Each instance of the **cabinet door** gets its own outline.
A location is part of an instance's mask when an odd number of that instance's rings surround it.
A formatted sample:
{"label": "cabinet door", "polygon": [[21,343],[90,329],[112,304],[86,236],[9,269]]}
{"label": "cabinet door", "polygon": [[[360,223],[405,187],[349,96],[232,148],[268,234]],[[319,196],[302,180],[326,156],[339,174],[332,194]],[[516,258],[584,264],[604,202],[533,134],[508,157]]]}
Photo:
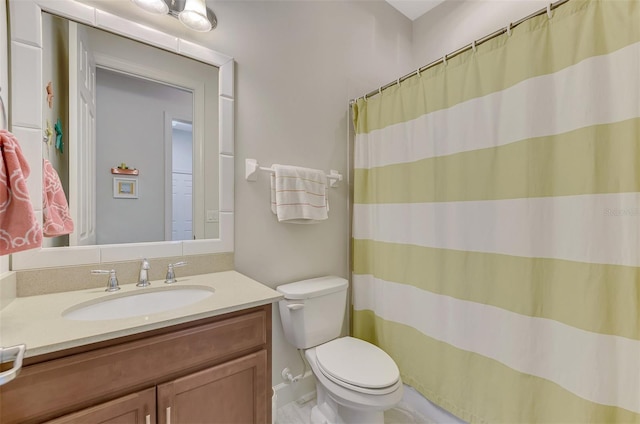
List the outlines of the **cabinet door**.
{"label": "cabinet door", "polygon": [[189,424],[193,423],[222,424],[232,424],[267,423],[268,408],[267,395],[267,350],[262,350],[257,352],[158,386],[158,423],[163,424]]}
{"label": "cabinet door", "polygon": [[156,422],[156,389],[154,387],[149,389],[131,394],[105,403],[101,404],[70,414],[48,422],[48,424],[84,424],[88,423],[99,424],[151,424]]}

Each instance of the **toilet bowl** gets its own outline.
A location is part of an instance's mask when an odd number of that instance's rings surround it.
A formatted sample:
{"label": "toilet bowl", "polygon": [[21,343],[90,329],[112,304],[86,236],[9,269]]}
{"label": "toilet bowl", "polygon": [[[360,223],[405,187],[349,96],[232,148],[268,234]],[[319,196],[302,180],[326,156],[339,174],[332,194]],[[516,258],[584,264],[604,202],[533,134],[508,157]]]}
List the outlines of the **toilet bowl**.
{"label": "toilet bowl", "polygon": [[[343,423],[350,424],[361,423],[371,424],[383,423],[383,412],[393,407],[401,401],[403,394],[403,386],[396,365],[386,353],[370,343],[350,337],[344,337],[313,348],[305,350],[305,356],[311,367],[316,379],[317,407],[324,416],[319,420],[312,420],[313,423]],[[326,354],[327,347],[331,349],[330,355]]]}
{"label": "toilet bowl", "polygon": [[385,411],[399,403],[403,395],[403,387],[398,368],[392,358],[380,348],[363,340],[351,337],[339,337],[345,315],[334,312],[346,309],[347,280],[335,277],[321,277],[276,287],[285,296],[279,305],[285,336],[289,342],[298,348],[302,349],[316,379],[317,405],[311,410],[311,422],[315,424],[383,424]]}

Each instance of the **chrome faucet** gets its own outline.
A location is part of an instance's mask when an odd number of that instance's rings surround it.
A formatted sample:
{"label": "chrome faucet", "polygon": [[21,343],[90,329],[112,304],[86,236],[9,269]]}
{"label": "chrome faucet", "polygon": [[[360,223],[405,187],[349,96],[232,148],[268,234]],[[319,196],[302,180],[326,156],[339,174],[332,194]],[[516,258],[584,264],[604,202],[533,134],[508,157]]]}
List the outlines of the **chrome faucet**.
{"label": "chrome faucet", "polygon": [[146,287],[150,285],[150,283],[148,277],[148,270],[150,269],[150,265],[147,259],[145,258],[144,257],[141,264],[141,268],[139,274],[139,280],[137,284],[135,285],[138,287]]}
{"label": "chrome faucet", "polygon": [[168,264],[168,266],[165,281],[163,281],[167,284],[172,284],[178,281],[175,277],[175,273],[174,268],[176,267],[180,267],[186,265],[187,263],[186,261],[182,261],[180,262],[175,263],[171,264]]}
{"label": "chrome faucet", "polygon": [[91,274],[97,275],[95,274],[109,274],[109,278],[108,282],[107,287],[104,291],[110,292],[114,292],[120,290],[120,289],[116,275],[116,271],[113,269],[111,270],[93,270],[92,269]]}

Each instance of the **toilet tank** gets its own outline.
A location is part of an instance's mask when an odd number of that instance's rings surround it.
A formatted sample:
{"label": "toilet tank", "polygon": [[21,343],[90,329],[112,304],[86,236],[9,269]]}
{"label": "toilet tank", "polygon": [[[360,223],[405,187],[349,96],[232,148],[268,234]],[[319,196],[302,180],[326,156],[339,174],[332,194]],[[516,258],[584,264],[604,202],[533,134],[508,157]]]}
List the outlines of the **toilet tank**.
{"label": "toilet tank", "polygon": [[289,343],[300,349],[304,349],[316,346],[336,338],[340,336],[346,310],[346,305],[348,281],[339,277],[328,276],[299,281],[279,286],[275,289],[284,295],[284,299],[279,302],[279,309],[285,336]]}

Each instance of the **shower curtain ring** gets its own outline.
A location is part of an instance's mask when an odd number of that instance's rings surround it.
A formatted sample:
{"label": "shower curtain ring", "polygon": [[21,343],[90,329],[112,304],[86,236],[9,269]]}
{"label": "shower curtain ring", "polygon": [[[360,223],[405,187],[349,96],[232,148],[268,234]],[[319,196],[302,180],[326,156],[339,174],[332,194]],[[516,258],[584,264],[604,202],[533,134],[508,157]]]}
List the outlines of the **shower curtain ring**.
{"label": "shower curtain ring", "polygon": [[471,46],[474,53],[478,52],[477,51],[476,42],[477,41],[473,40]]}
{"label": "shower curtain ring", "polygon": [[399,86],[401,81],[400,82],[400,78],[398,78],[397,81],[398,86]]}
{"label": "shower curtain ring", "polygon": [[443,65],[445,65],[446,67],[447,63],[447,56],[446,53],[443,57]]}
{"label": "shower curtain ring", "polygon": [[507,27],[507,35],[510,36],[511,36],[511,27],[512,23],[509,23]]}
{"label": "shower curtain ring", "polygon": [[552,17],[552,13],[551,8],[552,4],[551,3],[547,5],[547,11],[548,19],[551,19]]}

